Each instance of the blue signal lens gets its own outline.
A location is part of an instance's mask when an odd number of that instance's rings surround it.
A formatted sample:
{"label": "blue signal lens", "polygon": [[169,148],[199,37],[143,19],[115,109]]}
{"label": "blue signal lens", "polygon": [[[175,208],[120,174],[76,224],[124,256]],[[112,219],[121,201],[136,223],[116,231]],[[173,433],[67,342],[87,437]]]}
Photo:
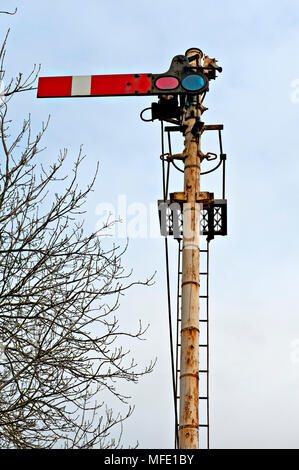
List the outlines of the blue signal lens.
{"label": "blue signal lens", "polygon": [[204,78],[202,76],[198,75],[189,75],[183,79],[182,82],[182,86],[187,90],[193,91],[197,91],[201,89],[205,84]]}

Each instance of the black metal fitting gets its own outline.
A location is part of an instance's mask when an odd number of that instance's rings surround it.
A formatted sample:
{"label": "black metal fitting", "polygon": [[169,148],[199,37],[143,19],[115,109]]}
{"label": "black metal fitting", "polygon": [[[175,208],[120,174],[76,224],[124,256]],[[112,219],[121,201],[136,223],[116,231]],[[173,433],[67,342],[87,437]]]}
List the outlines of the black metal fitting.
{"label": "black metal fitting", "polygon": [[195,137],[197,137],[201,132],[204,126],[204,122],[197,119],[191,131],[192,135]]}
{"label": "black metal fitting", "polygon": [[[152,113],[152,120],[158,119],[160,120],[175,119],[180,120],[181,110],[179,104],[178,106],[178,101],[177,96],[174,96],[170,98],[165,98],[161,97],[158,103],[152,103],[151,107]],[[167,95],[170,96],[172,95]]]}
{"label": "black metal fitting", "polygon": [[[208,241],[212,240],[216,236],[227,236],[227,201],[224,199],[219,199],[210,204],[208,208],[204,208],[200,211],[201,217],[200,221],[201,229],[201,234],[207,236]],[[159,200],[158,203],[159,218],[161,235],[165,237],[172,236],[177,239],[181,239],[183,235],[183,203],[164,201]]]}

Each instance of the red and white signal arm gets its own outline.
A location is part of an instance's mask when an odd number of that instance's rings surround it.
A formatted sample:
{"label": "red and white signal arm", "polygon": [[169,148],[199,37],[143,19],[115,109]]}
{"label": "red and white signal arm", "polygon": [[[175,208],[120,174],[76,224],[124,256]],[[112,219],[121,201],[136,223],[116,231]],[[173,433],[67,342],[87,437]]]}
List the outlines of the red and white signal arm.
{"label": "red and white signal arm", "polygon": [[184,93],[193,94],[201,94],[207,91],[209,82],[208,78],[202,70],[191,68],[185,56],[175,56],[173,60],[170,68],[166,73],[160,74],[143,73],[139,74],[99,75],[51,77],[39,77],[37,98],[56,97],[73,97],[104,96],[124,96],[172,94],[180,94]]}

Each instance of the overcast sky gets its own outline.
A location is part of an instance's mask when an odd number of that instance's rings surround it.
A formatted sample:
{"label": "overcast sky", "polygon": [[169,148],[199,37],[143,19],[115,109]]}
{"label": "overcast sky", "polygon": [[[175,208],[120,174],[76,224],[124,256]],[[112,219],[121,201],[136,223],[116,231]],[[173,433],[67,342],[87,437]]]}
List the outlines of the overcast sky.
{"label": "overcast sky", "polygon": [[[206,97],[205,104],[209,109],[204,116],[205,123],[224,123],[224,150],[227,154],[227,196],[229,208],[228,237],[214,240],[211,245],[211,447],[218,448],[299,447],[299,346],[299,339],[298,274],[299,70],[299,6],[296,0],[283,1],[249,0],[245,2],[215,0],[180,2],[172,0],[142,2],[133,0],[108,2],[101,0],[38,2],[34,0],[2,0],[1,9],[19,7],[15,17],[0,17],[2,37],[11,26],[7,57],[7,75],[30,71],[33,63],[42,64],[41,76],[123,73],[162,73],[168,69],[173,56],[184,53],[190,47],[199,47],[207,54],[218,59],[223,71]],[[11,116],[18,124],[30,111],[35,127],[51,113],[51,123],[44,142],[48,149],[39,157],[48,162],[53,162],[60,148],[68,147],[71,162],[82,143],[87,156],[86,167],[80,176],[82,185],[89,180],[96,162],[100,160],[100,172],[96,187],[88,203],[87,224],[90,229],[95,228],[98,218],[96,211],[98,204],[105,202],[117,205],[118,195],[125,195],[127,204],[142,203],[147,209],[162,196],[161,183],[159,122],[144,124],[139,118],[140,111],[152,102],[148,97],[63,99],[37,100],[34,91],[17,97],[11,108]],[[158,361],[155,371],[133,387],[124,384],[122,389],[131,394],[137,410],[124,427],[124,445],[134,444],[137,439],[141,448],[171,448],[173,444],[173,417],[168,334],[165,271],[162,238],[131,239],[125,265],[133,268],[135,278],[143,278],[157,270],[156,283],[153,288],[136,288],[123,299],[119,314],[124,325],[134,329],[139,319],[150,326],[146,341],[131,347],[141,365],[157,355]],[[214,179],[202,179],[202,189],[217,193]],[[176,175],[171,190],[183,190],[182,178]],[[183,142],[176,138],[174,151],[181,152]],[[214,151],[203,141],[204,151]],[[174,253],[175,242],[169,241]]]}

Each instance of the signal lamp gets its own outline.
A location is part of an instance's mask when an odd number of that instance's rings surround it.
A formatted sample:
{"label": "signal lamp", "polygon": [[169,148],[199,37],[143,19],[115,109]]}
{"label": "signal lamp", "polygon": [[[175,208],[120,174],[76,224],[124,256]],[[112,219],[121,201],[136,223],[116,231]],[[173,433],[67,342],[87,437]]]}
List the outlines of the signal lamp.
{"label": "signal lamp", "polygon": [[178,79],[174,77],[168,76],[163,76],[165,77],[158,78],[156,81],[155,86],[160,90],[172,90],[178,87],[179,83]]}
{"label": "signal lamp", "polygon": [[205,82],[204,78],[200,75],[199,75],[191,74],[193,75],[188,75],[182,80],[182,84],[183,88],[189,91],[198,91],[205,86]]}

